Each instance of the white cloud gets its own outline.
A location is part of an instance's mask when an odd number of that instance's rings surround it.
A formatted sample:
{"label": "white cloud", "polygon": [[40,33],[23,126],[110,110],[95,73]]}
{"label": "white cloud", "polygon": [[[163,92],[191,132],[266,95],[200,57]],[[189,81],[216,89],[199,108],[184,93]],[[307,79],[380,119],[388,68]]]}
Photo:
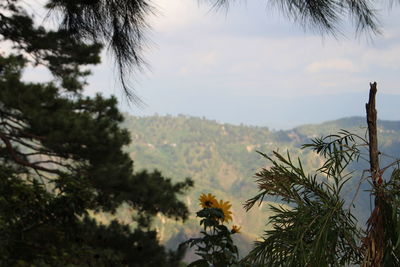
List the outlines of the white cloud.
{"label": "white cloud", "polygon": [[200,56],[200,61],[206,68],[206,66],[210,66],[215,65],[217,60],[217,56],[215,52],[214,51],[210,51],[205,53]]}
{"label": "white cloud", "polygon": [[160,33],[165,34],[182,30],[189,28],[193,25],[201,23],[204,18],[206,13],[205,9],[200,7],[196,1],[180,0],[158,0],[153,4],[157,10],[155,16],[151,16],[149,19],[150,24],[153,30],[156,34]]}
{"label": "white cloud", "polygon": [[337,58],[328,60],[321,61],[317,61],[310,64],[305,68],[305,71],[311,73],[327,72],[332,71],[354,72],[358,72],[359,68],[351,61],[347,59],[344,59]]}
{"label": "white cloud", "polygon": [[378,66],[381,68],[388,68],[396,70],[400,70],[400,45],[397,45],[383,49],[367,49],[363,55],[362,61],[363,60],[365,65],[372,66]]}
{"label": "white cloud", "polygon": [[189,74],[190,71],[188,67],[184,67],[180,68],[178,73],[181,75],[185,75]]}

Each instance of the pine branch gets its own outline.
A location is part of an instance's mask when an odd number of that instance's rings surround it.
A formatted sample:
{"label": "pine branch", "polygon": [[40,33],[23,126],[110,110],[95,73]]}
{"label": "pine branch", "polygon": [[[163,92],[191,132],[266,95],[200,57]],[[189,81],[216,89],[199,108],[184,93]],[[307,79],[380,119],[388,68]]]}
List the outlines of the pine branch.
{"label": "pine branch", "polygon": [[12,145],[10,141],[4,134],[0,132],[0,138],[4,143],[12,158],[16,163],[21,165],[27,167],[46,172],[60,175],[63,173],[57,170],[47,168],[42,166],[36,165],[30,162],[25,160],[18,156],[16,151]]}

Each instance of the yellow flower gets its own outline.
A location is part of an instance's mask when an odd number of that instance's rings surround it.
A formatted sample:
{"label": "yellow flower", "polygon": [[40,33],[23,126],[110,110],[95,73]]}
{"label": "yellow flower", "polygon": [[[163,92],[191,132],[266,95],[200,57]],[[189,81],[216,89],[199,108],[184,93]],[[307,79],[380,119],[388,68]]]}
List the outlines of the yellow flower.
{"label": "yellow flower", "polygon": [[213,207],[221,209],[223,213],[224,217],[222,220],[222,222],[227,222],[232,220],[232,212],[230,211],[231,205],[229,201],[224,202],[223,200],[218,201],[220,202],[216,202],[215,206]]}
{"label": "yellow flower", "polygon": [[200,206],[203,208],[208,208],[215,207],[217,201],[214,195],[213,195],[209,193],[207,195],[203,193],[200,197],[199,199],[200,203]]}
{"label": "yellow flower", "polygon": [[232,234],[239,233],[240,233],[240,229],[242,228],[236,225],[233,225],[231,231]]}

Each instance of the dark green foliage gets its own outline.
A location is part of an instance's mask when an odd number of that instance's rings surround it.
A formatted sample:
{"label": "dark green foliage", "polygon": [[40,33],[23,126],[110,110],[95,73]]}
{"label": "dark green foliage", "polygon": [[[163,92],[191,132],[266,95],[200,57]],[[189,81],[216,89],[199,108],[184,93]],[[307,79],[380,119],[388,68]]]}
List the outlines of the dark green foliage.
{"label": "dark green foliage", "polygon": [[193,262],[189,266],[197,267],[208,266],[222,267],[235,265],[238,261],[238,248],[235,246],[231,237],[232,232],[223,224],[221,223],[221,219],[224,219],[224,214],[219,208],[204,208],[197,212],[197,217],[201,217],[200,225],[204,226],[201,232],[202,237],[196,238],[192,238],[182,243],[181,246],[188,245],[191,247],[196,247],[196,254],[202,258]]}
{"label": "dark green foliage", "polygon": [[[387,182],[385,182],[378,188],[372,192],[375,196],[379,194],[379,199],[376,200],[376,205],[380,205],[383,219],[382,222],[382,227],[384,230],[384,236],[382,236],[384,247],[384,255],[382,261],[382,266],[394,267],[400,265],[400,183],[399,185],[400,177],[399,160],[393,165],[397,165],[392,172],[390,178]],[[373,217],[374,213],[370,216]],[[368,220],[372,222],[372,219]]]}
{"label": "dark green foliage", "polygon": [[14,266],[19,263],[34,264],[41,266],[113,266],[117,265],[140,266],[176,266],[180,259],[177,255],[165,252],[163,247],[159,245],[154,231],[145,231],[138,229],[131,231],[129,227],[114,221],[108,226],[100,225],[94,220],[85,215],[83,219],[77,219],[76,210],[72,202],[60,196],[55,196],[45,190],[36,182],[30,184],[16,176],[12,176],[12,171],[2,170],[0,182],[1,204],[0,217],[0,238],[2,242],[0,248],[1,255],[0,262],[2,266]]}
{"label": "dark green foliage", "polygon": [[[329,33],[336,34],[340,31],[339,26],[346,15],[354,20],[357,32],[370,31],[374,33],[379,33],[379,24],[376,17],[376,11],[372,4],[368,1],[353,1],[331,0],[315,0],[311,1],[303,0],[287,0],[285,1],[267,1],[268,8],[275,7],[287,17],[292,20],[307,28],[308,27],[315,29],[323,33],[327,32]],[[234,1],[228,0],[204,0],[212,3],[214,7],[218,8],[223,6],[227,6]]]}
{"label": "dark green foliage", "polygon": [[54,31],[47,31],[42,27],[33,26],[32,19],[21,6],[24,1],[16,0],[8,0],[0,4],[0,34],[6,38],[15,42],[16,47],[21,48],[32,55],[38,63],[44,64],[49,63],[49,69],[63,80],[64,85],[72,88],[83,86],[74,81],[77,77],[71,76],[72,73],[80,75],[88,75],[84,72],[80,73],[76,72],[77,65],[72,64],[71,60],[82,64],[81,59],[91,58],[94,64],[100,61],[95,49],[100,50],[101,44],[109,48],[115,57],[122,84],[127,96],[132,100],[139,101],[129,88],[126,78],[126,74],[131,73],[134,68],[143,66],[142,52],[145,41],[144,33],[147,28],[147,16],[153,13],[153,9],[148,0],[129,1],[125,0],[113,0],[109,1],[97,0],[86,1],[56,0],[49,1],[45,6],[49,13],[61,18],[58,29]]}
{"label": "dark green foliage", "polygon": [[[310,144],[304,144],[301,148],[310,148],[325,158],[326,160],[322,166],[318,170],[330,177],[336,178],[341,176],[343,172],[350,163],[354,161],[358,161],[361,155],[361,151],[359,147],[367,147],[367,141],[363,138],[358,135],[345,130],[342,130],[336,134],[329,135],[322,138],[317,138],[310,140],[313,142]],[[356,140],[362,141],[362,144],[357,144]]]}
{"label": "dark green foliage", "polygon": [[245,262],[273,266],[340,266],[361,262],[361,253],[358,247],[358,243],[361,232],[357,227],[355,218],[345,207],[345,201],[341,198],[340,193],[347,179],[334,179],[330,180],[322,176],[306,174],[299,160],[296,166],[288,155],[286,158],[274,151],[274,158],[266,155],[262,154],[273,166],[268,169],[264,169],[256,174],[258,186],[262,192],[248,201],[245,207],[249,209],[266,195],[277,196],[289,206],[277,205],[270,207],[275,214],[268,219],[274,229],[266,231],[262,241],[257,241],[254,248],[244,260]]}
{"label": "dark green foliage", "polygon": [[153,14],[154,10],[149,0],[136,0],[132,1],[124,0],[92,0],[88,1],[54,0],[50,0],[46,6],[49,10],[62,16],[60,27],[65,30],[74,38],[79,41],[88,40],[105,44],[112,52],[115,58],[120,74],[121,81],[124,89],[128,97],[133,100],[140,101],[129,89],[125,76],[126,73],[131,73],[133,68],[142,67],[144,62],[142,56],[142,52],[145,41],[144,32],[148,28],[147,19],[148,15]]}
{"label": "dark green foliage", "polygon": [[[24,83],[20,81],[22,69],[26,61],[20,56],[0,57],[1,74],[0,79],[1,120],[0,137],[2,142],[0,147],[1,173],[1,211],[0,215],[2,263],[12,265],[19,261],[30,263],[54,265],[62,263],[79,265],[90,264],[107,266],[124,262],[132,266],[142,266],[167,265],[170,257],[158,243],[155,232],[138,229],[131,233],[128,227],[115,222],[108,226],[100,225],[88,217],[88,210],[114,212],[121,204],[126,203],[139,212],[138,224],[142,227],[148,227],[151,216],[160,212],[170,217],[186,219],[188,211],[184,204],[176,199],[177,195],[192,185],[190,180],[175,184],[162,176],[160,172],[146,173],[148,172],[133,173],[132,160],[120,149],[130,141],[127,131],[119,128],[122,117],[116,108],[116,99],[104,99],[100,96],[90,99],[75,93],[64,96],[54,83],[42,84]],[[95,237],[107,236],[107,242],[100,242]]]}
{"label": "dark green foliage", "polygon": [[175,195],[169,192],[183,192],[193,185],[193,181],[187,178],[185,181],[173,184],[170,179],[164,178],[160,172],[156,170],[156,171],[149,173],[146,171],[142,171],[133,175],[133,178],[131,184],[134,185],[139,184],[144,182],[148,183],[148,187],[139,187],[133,191],[133,188],[126,190],[130,196],[126,197],[134,203],[144,203],[136,206],[139,211],[144,211],[154,215],[161,212],[167,216],[176,218],[177,219],[182,218],[186,219],[188,215],[188,211],[185,205],[181,202],[177,200]]}
{"label": "dark green foliage", "polygon": [[32,18],[26,13],[24,9],[18,6],[19,1],[10,1],[16,4],[4,4],[0,5],[0,34],[4,40],[12,41],[14,48],[29,54],[33,59],[33,63],[36,65],[40,64],[46,66],[61,82],[61,86],[70,91],[76,91],[82,89],[84,84],[81,79],[91,73],[86,70],[82,70],[82,66],[89,64],[96,64],[100,62],[100,58],[99,53],[102,46],[98,43],[86,44],[71,37],[66,30],[50,31],[40,26],[35,26]]}
{"label": "dark green foliage", "polygon": [[[176,253],[168,252],[159,244],[156,232],[150,229],[152,217],[159,213],[177,219],[187,219],[188,209],[177,197],[194,184],[190,180],[174,183],[157,171],[134,173],[132,159],[121,149],[130,143],[129,133],[120,127],[124,117],[118,112],[116,98],[105,99],[99,95],[93,98],[83,97],[84,78],[90,73],[81,66],[98,63],[101,46],[97,44],[87,45],[68,35],[66,30],[50,31],[33,25],[32,19],[14,4],[19,1],[1,2],[0,8],[10,11],[0,14],[0,33],[3,39],[14,43],[13,52],[18,54],[0,55],[0,266],[109,266],[177,266],[183,255],[182,250]],[[98,212],[114,213],[122,204],[137,212],[135,224],[127,226],[115,220],[106,225],[98,223],[91,214]],[[50,70],[54,77],[53,81],[45,83],[22,82],[21,78],[23,70],[27,63],[42,64]],[[34,58],[28,61],[29,55]]]}
{"label": "dark green foliage", "polygon": [[[375,266],[368,255],[374,255],[375,251],[383,251],[383,259],[382,266],[398,266],[400,254],[399,246],[400,242],[399,233],[400,228],[399,183],[398,159],[380,170],[380,175],[384,175],[386,170],[391,170],[392,174],[382,185],[376,186],[368,192],[375,197],[375,207],[369,219],[367,232],[363,231],[357,224],[354,214],[354,201],[357,197],[360,184],[353,192],[352,200],[346,202],[343,193],[346,183],[352,178],[347,169],[351,162],[357,161],[369,152],[364,147],[369,145],[366,139],[356,134],[342,130],[337,134],[313,139],[311,143],[303,145],[302,148],[310,148],[322,156],[325,160],[313,175],[306,174],[299,159],[297,164],[293,163],[288,153],[287,158],[275,151],[273,157],[261,153],[272,166],[256,173],[258,187],[261,192],[246,203],[246,208],[250,209],[257,201],[261,201],[267,195],[278,197],[285,205],[274,205],[270,207],[275,214],[269,218],[273,230],[266,230],[262,241],[257,241],[253,249],[243,261],[252,264],[260,264],[268,266],[345,266],[359,264],[363,266]],[[382,230],[382,235],[375,239],[375,243],[371,244],[371,238],[369,232]],[[380,244],[384,244],[384,249],[376,247]],[[362,177],[359,183],[366,182]]]}

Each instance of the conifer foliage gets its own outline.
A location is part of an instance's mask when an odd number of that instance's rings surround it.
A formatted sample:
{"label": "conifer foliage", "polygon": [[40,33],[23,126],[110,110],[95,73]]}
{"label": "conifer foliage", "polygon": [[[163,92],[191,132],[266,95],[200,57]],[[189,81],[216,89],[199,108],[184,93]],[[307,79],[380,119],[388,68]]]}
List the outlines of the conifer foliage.
{"label": "conifer foliage", "polygon": [[[396,159],[382,168],[379,167],[379,161],[387,155],[379,150],[378,139],[377,112],[375,108],[375,96],[377,92],[377,83],[371,83],[369,101],[366,105],[368,132],[365,137],[343,130],[335,134],[313,139],[302,147],[314,150],[322,160],[322,166],[312,173],[308,173],[304,170],[300,159],[293,161],[288,152],[286,156],[274,151],[272,156],[261,153],[270,166],[255,174],[260,193],[247,201],[245,208],[250,210],[259,200],[260,204],[265,197],[273,196],[280,200],[282,204],[270,205],[275,214],[268,219],[273,229],[266,230],[262,240],[256,241],[253,249],[242,261],[253,265],[290,267],[305,266],[358,266],[367,267],[400,266],[400,204],[399,200],[400,160]],[[370,186],[367,192],[374,201],[370,216],[366,222],[367,228],[363,228],[363,222],[357,222],[354,201],[358,197],[361,184],[369,182]],[[357,178],[358,171],[349,169],[352,163],[357,161],[366,161],[371,167],[363,171],[355,189],[350,187],[346,183]],[[345,189],[352,189],[352,201],[345,201],[344,194]]]}
{"label": "conifer foliage", "polygon": [[[0,3],[0,32],[2,44],[7,40],[14,48],[0,54],[0,266],[29,266],[33,265],[41,266],[177,266],[182,254],[168,252],[158,243],[156,232],[150,229],[151,218],[158,213],[177,219],[185,219],[188,215],[188,209],[177,197],[193,184],[190,179],[174,184],[157,171],[134,173],[132,160],[122,147],[131,141],[128,132],[119,126],[123,119],[116,106],[116,98],[104,98],[100,95],[90,98],[82,95],[85,79],[90,73],[84,66],[100,62],[101,45],[97,43],[83,43],[63,30],[49,30],[35,25],[32,19],[16,1],[11,0]],[[89,215],[89,211],[114,213],[124,203],[137,212],[135,228],[115,221],[107,225],[100,224]],[[36,83],[23,81],[22,74],[27,64],[31,66],[44,65],[53,75],[54,79],[49,82]]]}

